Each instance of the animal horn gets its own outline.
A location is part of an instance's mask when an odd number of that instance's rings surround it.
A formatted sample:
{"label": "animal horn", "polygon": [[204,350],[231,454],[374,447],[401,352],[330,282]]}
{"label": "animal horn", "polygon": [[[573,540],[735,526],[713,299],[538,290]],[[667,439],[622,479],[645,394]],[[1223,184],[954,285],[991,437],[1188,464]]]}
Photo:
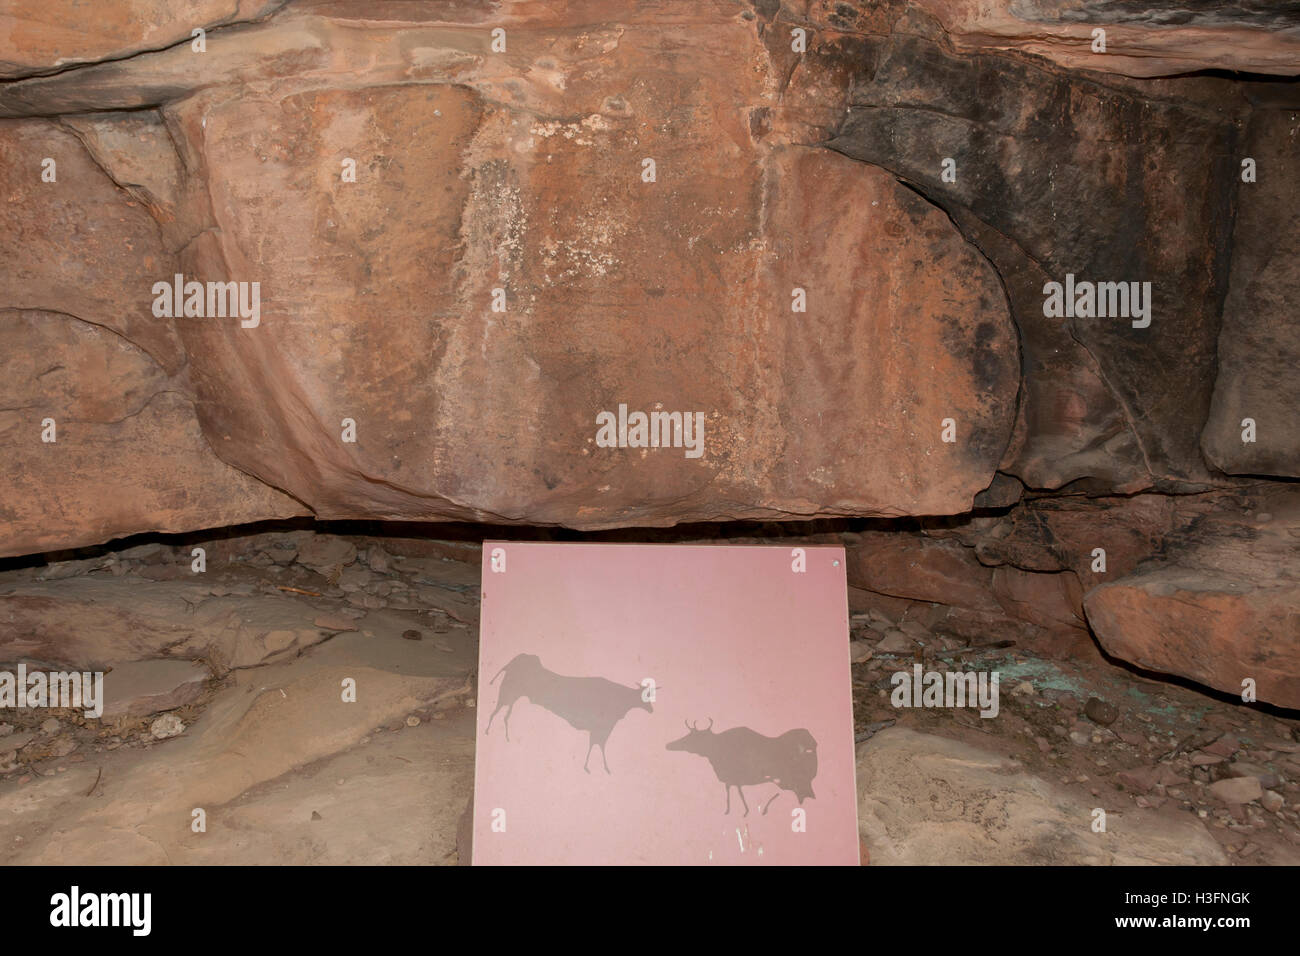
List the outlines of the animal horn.
{"label": "animal horn", "polygon": [[709,725],[707,729],[706,727],[706,732],[711,732],[714,721],[710,716],[709,721]]}
{"label": "animal horn", "polygon": [[689,732],[690,731],[694,731],[696,728],[692,726],[688,720],[683,720]]}

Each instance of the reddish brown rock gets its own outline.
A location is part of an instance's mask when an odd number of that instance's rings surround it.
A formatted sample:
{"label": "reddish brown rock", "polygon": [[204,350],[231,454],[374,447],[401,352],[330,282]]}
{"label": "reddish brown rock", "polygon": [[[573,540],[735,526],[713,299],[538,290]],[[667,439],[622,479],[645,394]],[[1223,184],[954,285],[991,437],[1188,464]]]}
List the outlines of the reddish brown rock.
{"label": "reddish brown rock", "polygon": [[[23,309],[60,313],[111,330],[142,349],[167,372],[175,372],[184,364],[185,356],[172,321],[152,316],[151,278],[174,272],[175,259],[163,245],[157,224],[146,209],[106,174],[75,134],[51,121],[0,121],[0,231],[0,250],[7,267],[0,271],[0,303],[6,310]],[[54,183],[42,181],[45,159],[53,160]],[[14,352],[1,353],[8,359]]]}
{"label": "reddish brown rock", "polygon": [[[828,46],[819,108],[757,122],[754,112],[779,105],[781,82],[755,21],[707,10],[673,22],[633,6],[601,5],[601,15],[629,14],[620,27],[589,27],[583,11],[518,10],[506,55],[488,56],[486,32],[413,22],[357,25],[349,6],[287,12],[238,31],[241,43],[200,59],[184,46],[11,84],[0,111],[77,112],[73,126],[89,151],[124,183],[118,204],[156,217],[162,248],[156,265],[135,262],[133,302],[112,310],[140,324],[123,332],[132,341],[171,324],[151,319],[147,289],[178,267],[189,278],[261,283],[261,324],[250,329],[228,319],[177,319],[190,384],[176,383],[177,398],[193,398],[202,433],[221,460],[300,501],[319,516],[550,523],[589,528],[720,519],[964,512],[991,482],[1010,435],[1018,382],[1014,331],[995,272],[941,213],[878,169],[789,140],[826,121],[846,79],[843,48]],[[702,413],[705,451],[597,447],[597,413],[630,410]],[[297,510],[270,491],[239,506],[267,517]],[[31,550],[33,539],[13,531],[0,551]],[[171,163],[158,159],[162,129],[177,150]],[[134,530],[163,527],[144,507]],[[113,110],[164,105],[115,121]],[[339,176],[346,159],[356,160],[357,182]],[[643,159],[656,161],[655,181],[642,181]],[[345,419],[356,423],[356,443],[341,440]],[[84,506],[67,511],[72,523],[93,518]],[[369,68],[354,69],[361,34]],[[494,290],[503,289],[505,312],[493,311]],[[957,440],[940,440],[950,418]]]}
{"label": "reddish brown rock", "polygon": [[[0,88],[1,236],[5,392],[0,432],[20,450],[0,484],[0,555],[90,542],[133,531],[182,529],[289,515],[556,524],[588,529],[714,520],[953,514],[1029,501],[995,524],[864,551],[856,583],[902,600],[941,604],[954,628],[1076,633],[1080,591],[1128,573],[1201,512],[1207,495],[1173,500],[1129,493],[1239,487],[1219,471],[1293,475],[1276,423],[1288,406],[1286,309],[1292,274],[1269,257],[1268,234],[1287,258],[1284,116],[1246,118],[1288,103],[1285,84],[1244,84],[1221,76],[1146,82],[1125,77],[1229,68],[1287,74],[1297,36],[1293,15],[1221,8],[942,0],[681,9],[617,0],[497,6],[379,2],[108,4],[93,31],[59,0],[11,8],[0,68],[22,78]],[[1158,309],[1151,327],[1044,317],[1041,286],[1072,271],[1089,280],[1152,279]],[[178,270],[193,278],[261,283],[261,323],[153,316],[150,287]],[[703,413],[705,451],[596,447],[596,413],[619,408]],[[1235,455],[1223,436],[1244,402],[1274,423],[1256,458]],[[31,448],[31,417],[51,405],[67,423],[57,447]],[[1264,157],[1257,191],[1238,179],[1242,148]],[[1060,488],[1115,497],[1045,503],[1035,492]],[[100,327],[112,347],[34,316]],[[1085,50],[1095,19],[1108,28],[1107,55]],[[58,155],[58,185],[39,182],[43,156]],[[211,27],[205,55],[186,42],[192,26]],[[791,50],[791,29],[810,27],[807,53]],[[507,27],[508,50],[491,49],[488,30]],[[1107,549],[1106,573],[1091,570],[1093,548]],[[957,181],[941,179],[942,158],[956,158]]]}
{"label": "reddish brown rock", "polygon": [[1082,606],[1083,590],[1076,575],[1069,571],[1054,574],[1024,571],[1016,567],[1002,566],[994,570],[992,580],[993,594],[1007,614],[1050,630],[1065,628],[1081,629],[1086,627]]}
{"label": "reddish brown rock", "polygon": [[110,0],[89,5],[73,0],[9,0],[0,11],[0,78],[65,69],[74,64],[125,56],[178,43],[189,46],[194,28],[212,29],[218,26],[262,16],[280,6],[284,0],[131,0],[117,3]]}
{"label": "reddish brown rock", "polygon": [[[201,434],[184,375],[170,376],[149,356],[116,333],[66,315],[40,311],[0,312],[0,437],[5,456],[0,501],[0,554],[31,553],[97,543],[146,530],[179,531],[304,513],[300,504],[229,466],[214,455]],[[53,419],[53,442],[43,441],[49,419]]]}
{"label": "reddish brown rock", "polygon": [[1242,155],[1255,161],[1254,181],[1239,188],[1239,206],[1234,227],[1230,282],[1218,347],[1218,371],[1211,405],[1201,442],[1207,460],[1223,471],[1234,474],[1300,477],[1300,431],[1295,414],[1300,407],[1300,352],[1293,320],[1300,297],[1300,218],[1295,213],[1295,185],[1300,176],[1300,153],[1297,149],[1297,113],[1293,110],[1261,110],[1254,116]]}
{"label": "reddish brown rock", "polygon": [[[991,565],[1009,565],[1028,571],[1044,572],[1073,571],[1084,591],[1122,576],[1162,551],[1167,536],[1187,528],[1197,519],[1238,502],[1237,494],[1225,492],[1191,496],[1137,495],[1130,497],[1036,497],[995,520],[961,533],[962,541],[973,546],[981,562]],[[1104,568],[1097,553],[1098,548],[1104,553]]]}
{"label": "reddish brown rock", "polygon": [[[1266,4],[1116,2],[1106,0],[919,0],[918,5],[937,19],[958,49],[1014,52],[1044,57],[1069,69],[1119,73],[1136,77],[1156,77],[1219,69],[1286,76],[1300,75],[1300,20],[1293,10],[1275,9]],[[1095,28],[1105,30],[1105,52],[1095,52]]]}
{"label": "reddish brown rock", "polygon": [[1121,580],[1094,588],[1084,600],[1088,621],[1103,647],[1112,654],[1146,669],[1185,677],[1237,696],[1251,680],[1257,700],[1288,708],[1300,707],[1300,576],[1294,564],[1296,541],[1300,536],[1300,495],[1285,492],[1269,496],[1267,521],[1250,514],[1223,514],[1203,519],[1190,530],[1170,539],[1167,555],[1144,564]]}
{"label": "reddish brown rock", "polygon": [[1130,790],[1145,794],[1159,787],[1175,786],[1186,783],[1186,779],[1180,776],[1172,768],[1165,764],[1142,767],[1119,771],[1115,775],[1116,780]]}
{"label": "reddish brown rock", "polygon": [[993,592],[993,570],[979,563],[973,551],[950,539],[933,539],[901,533],[879,532],[846,537],[847,578],[851,586],[897,597],[986,611],[1000,610]]}
{"label": "reddish brown rock", "polygon": [[[1025,379],[1019,434],[1001,468],[1031,487],[1133,493],[1143,489],[1199,491],[1216,481],[1200,456],[1200,435],[1210,403],[1219,326],[1216,306],[1226,288],[1231,202],[1239,181],[1237,163],[1204,161],[1207,141],[1233,153],[1238,130],[1233,120],[1248,113],[1239,88],[1225,80],[1201,80],[1153,89],[1091,77],[1085,82],[1039,60],[955,54],[941,38],[901,32],[871,42],[832,148],[891,170],[945,210],[999,268],[1021,336]],[[1060,317],[1044,315],[1046,282],[1065,283],[1071,274],[1082,282],[1151,282],[1150,325],[1133,327],[1139,316]],[[954,162],[952,181],[945,177],[945,158]]]}

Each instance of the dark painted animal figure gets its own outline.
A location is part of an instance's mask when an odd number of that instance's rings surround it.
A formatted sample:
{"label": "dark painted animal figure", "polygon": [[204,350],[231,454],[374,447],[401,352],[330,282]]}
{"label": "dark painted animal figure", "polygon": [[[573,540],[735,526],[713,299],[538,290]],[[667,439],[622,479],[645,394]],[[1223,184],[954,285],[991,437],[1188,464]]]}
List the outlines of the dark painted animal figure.
{"label": "dark painted animal figure", "polygon": [[811,784],[817,773],[817,743],[812,734],[804,728],[791,730],[775,738],[765,736],[747,727],[738,727],[718,733],[712,732],[713,722],[711,718],[708,727],[702,730],[688,722],[686,735],[667,744],[665,749],[696,754],[708,759],[718,779],[726,788],[726,813],[730,813],[730,789],[735,786],[748,815],[749,809],[742,787],[773,782],[780,788],[763,808],[763,814],[782,791],[792,791],[801,805],[805,798],[816,798]]}
{"label": "dark painted animal figure", "polygon": [[563,719],[576,729],[589,733],[589,745],[583,769],[589,773],[588,763],[592,749],[599,745],[606,773],[610,773],[606,755],[606,743],[615,726],[630,710],[638,708],[653,713],[653,704],[643,699],[643,689],[616,683],[601,677],[576,677],[557,674],[545,668],[537,655],[519,654],[506,664],[489,683],[493,684],[504,674],[496,706],[489,718],[484,734],[488,733],[498,711],[507,710],[503,720],[507,741],[509,741],[508,721],[515,703],[523,697]]}

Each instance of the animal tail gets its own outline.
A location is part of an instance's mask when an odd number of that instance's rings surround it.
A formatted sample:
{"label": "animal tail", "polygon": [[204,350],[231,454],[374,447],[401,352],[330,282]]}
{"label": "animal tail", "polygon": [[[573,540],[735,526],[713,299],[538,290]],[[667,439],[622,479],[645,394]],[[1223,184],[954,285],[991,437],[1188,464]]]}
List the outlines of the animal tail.
{"label": "animal tail", "polygon": [[490,685],[495,684],[496,680],[501,676],[501,674],[509,667],[510,662],[506,663],[489,682]]}

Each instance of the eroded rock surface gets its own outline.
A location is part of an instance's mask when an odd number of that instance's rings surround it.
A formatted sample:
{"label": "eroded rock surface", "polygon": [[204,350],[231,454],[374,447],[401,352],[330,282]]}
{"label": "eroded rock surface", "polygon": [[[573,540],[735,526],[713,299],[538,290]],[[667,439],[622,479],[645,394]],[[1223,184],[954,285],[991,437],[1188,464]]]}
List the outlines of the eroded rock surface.
{"label": "eroded rock surface", "polygon": [[858,748],[859,825],[871,850],[872,864],[933,865],[1080,865],[1223,864],[1227,857],[1196,818],[1136,810],[1110,816],[1105,833],[1092,832],[1093,807],[997,753],[935,736],[891,727]]}
{"label": "eroded rock surface", "polygon": [[[1018,389],[1016,334],[996,272],[942,214],[880,170],[815,147],[835,112],[855,49],[830,32],[813,57],[818,72],[792,80],[764,22],[711,9],[668,24],[655,12],[612,4],[617,26],[590,26],[583,12],[516,11],[507,53],[492,55],[486,32],[420,22],[355,24],[347,6],[283,10],[264,22],[214,30],[204,55],[184,45],[11,83],[0,113],[60,117],[17,121],[37,141],[14,147],[17,169],[61,147],[105,185],[105,217],[116,208],[144,222],[153,258],[100,257],[84,267],[123,272],[126,288],[102,321],[187,378],[179,384],[215,457],[268,485],[267,500],[248,502],[266,518],[299,513],[298,501],[319,516],[557,523],[582,528],[718,519],[963,512],[990,482],[1010,440]],[[150,288],[175,272],[204,281],[260,282],[261,322],[153,315]],[[702,415],[702,450],[597,446],[597,413],[628,410]],[[12,553],[100,539],[69,506],[64,521],[35,534],[36,515],[13,521],[0,550]],[[70,164],[55,183],[25,184],[23,204],[46,205],[77,189],[82,168]],[[39,275],[23,284],[23,306],[82,314]],[[174,528],[143,499],[135,529]],[[41,475],[46,447],[32,445],[22,469]],[[778,108],[786,87],[801,105],[787,114]],[[165,131],[175,157],[159,154]],[[940,438],[950,419],[958,440]]]}
{"label": "eroded rock surface", "polygon": [[1085,599],[1088,620],[1102,645],[1114,655],[1154,671],[1181,675],[1235,696],[1244,694],[1285,708],[1300,708],[1300,578],[1295,559],[1300,543],[1300,494],[1283,493],[1266,496],[1252,511],[1211,515],[1171,539],[1164,554],[1140,565],[1123,579],[1095,588]]}
{"label": "eroded rock surface", "polygon": [[[586,530],[706,521],[916,516],[918,524],[869,530],[850,542],[857,591],[919,626],[943,625],[964,641],[998,634],[1078,650],[1093,628],[1109,651],[1225,690],[1248,667],[1271,703],[1294,701],[1293,583],[1283,573],[1238,570],[1243,540],[1283,563],[1289,531],[1243,532],[1236,518],[1261,479],[1297,477],[1294,187],[1300,176],[1300,25],[1293,10],[1220,3],[798,2],[677,8],[619,0],[505,5],[204,0],[99,4],[94,24],[75,3],[10,3],[0,21],[0,325],[0,556],[90,545],[141,531],[181,531],[298,516],[559,525]],[[179,646],[237,668],[303,649],[330,626],[279,622],[275,594],[256,595],[262,622],[234,622],[225,593],[197,595],[200,639],[169,627],[175,597],[94,605],[94,580],[59,588],[33,579],[0,598],[12,640],[53,658],[90,647],[58,633],[98,606],[112,647],[137,660]],[[1045,286],[1072,276],[1084,282],[1150,282],[1149,315],[1067,316],[1045,311]],[[198,282],[259,284],[258,317],[160,314],[153,285],[179,275]],[[601,447],[598,413],[699,413],[699,457],[668,428],[660,447]],[[264,559],[358,597],[384,558],[294,563],[292,542]],[[449,599],[435,583],[408,581],[390,602],[398,612]]]}

